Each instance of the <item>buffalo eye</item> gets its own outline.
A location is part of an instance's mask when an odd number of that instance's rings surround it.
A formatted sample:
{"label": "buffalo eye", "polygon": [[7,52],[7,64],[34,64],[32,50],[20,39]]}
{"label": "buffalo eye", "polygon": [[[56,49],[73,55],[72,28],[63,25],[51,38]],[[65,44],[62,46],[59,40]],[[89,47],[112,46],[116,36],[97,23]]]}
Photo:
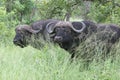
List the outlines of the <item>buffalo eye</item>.
{"label": "buffalo eye", "polygon": [[57,32],[61,29],[59,28],[57,28],[56,27],[55,32]]}

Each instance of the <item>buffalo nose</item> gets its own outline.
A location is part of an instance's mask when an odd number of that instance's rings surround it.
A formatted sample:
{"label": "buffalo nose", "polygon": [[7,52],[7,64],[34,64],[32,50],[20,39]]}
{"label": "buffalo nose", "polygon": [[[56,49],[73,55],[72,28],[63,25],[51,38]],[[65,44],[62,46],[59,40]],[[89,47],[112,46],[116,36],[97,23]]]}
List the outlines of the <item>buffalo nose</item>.
{"label": "buffalo nose", "polygon": [[57,35],[54,39],[54,41],[58,41],[56,42],[62,41],[62,37],[58,36]]}

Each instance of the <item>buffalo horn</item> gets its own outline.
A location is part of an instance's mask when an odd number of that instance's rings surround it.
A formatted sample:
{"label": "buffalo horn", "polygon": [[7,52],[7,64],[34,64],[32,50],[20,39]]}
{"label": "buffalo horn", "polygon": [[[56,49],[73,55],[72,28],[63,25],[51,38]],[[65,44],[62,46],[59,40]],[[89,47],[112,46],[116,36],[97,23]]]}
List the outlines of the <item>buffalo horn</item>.
{"label": "buffalo horn", "polygon": [[25,30],[30,32],[34,34],[38,33],[40,30],[34,30],[28,25],[19,25],[17,29],[21,30]]}
{"label": "buffalo horn", "polygon": [[48,33],[52,33],[55,27],[54,24],[54,22],[51,22],[46,25],[46,29]]}

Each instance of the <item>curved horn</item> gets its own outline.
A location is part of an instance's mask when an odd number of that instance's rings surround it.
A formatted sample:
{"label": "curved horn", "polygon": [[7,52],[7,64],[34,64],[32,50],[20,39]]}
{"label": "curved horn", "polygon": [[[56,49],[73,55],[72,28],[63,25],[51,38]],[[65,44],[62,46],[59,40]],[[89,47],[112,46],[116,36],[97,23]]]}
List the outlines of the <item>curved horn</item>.
{"label": "curved horn", "polygon": [[79,30],[75,29],[73,26],[69,26],[76,32],[81,33],[86,27],[85,23],[83,22],[79,22],[82,24],[82,28]]}
{"label": "curved horn", "polygon": [[25,30],[30,32],[31,33],[35,34],[39,32],[41,30],[34,30],[28,25],[18,25],[17,29],[20,30]]}
{"label": "curved horn", "polygon": [[35,34],[41,31],[39,30],[34,30],[31,28],[29,28],[25,29],[34,34]]}
{"label": "curved horn", "polygon": [[55,26],[55,22],[51,22],[46,25],[46,29],[48,33],[52,33],[55,27],[54,24]]}

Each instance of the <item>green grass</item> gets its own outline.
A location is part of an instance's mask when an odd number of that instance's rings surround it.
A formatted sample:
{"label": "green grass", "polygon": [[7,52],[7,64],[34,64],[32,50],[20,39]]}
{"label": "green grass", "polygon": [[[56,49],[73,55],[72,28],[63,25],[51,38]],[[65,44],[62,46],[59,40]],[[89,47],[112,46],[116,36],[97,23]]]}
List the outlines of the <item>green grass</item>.
{"label": "green grass", "polygon": [[[90,66],[85,65],[81,60],[71,62],[69,53],[65,51],[58,46],[51,45],[49,46],[46,45],[45,47],[40,50],[38,50],[30,46],[29,46],[25,48],[21,48],[12,44],[12,40],[13,38],[14,32],[7,31],[11,33],[10,34],[0,35],[1,36],[0,41],[0,80],[120,80],[120,62],[119,58],[120,50],[120,41],[119,44],[114,48],[117,48],[117,50],[115,54],[117,54],[117,57],[115,57],[116,59],[111,64],[111,58],[110,58],[104,62],[100,61],[100,62],[95,61],[95,60],[88,65]],[[84,48],[83,50],[84,46],[80,48],[79,47],[80,53],[84,53],[85,49]],[[99,52],[98,50],[97,54]],[[97,50],[97,47],[96,48]]]}
{"label": "green grass", "polygon": [[69,59],[70,55],[62,49],[57,46],[50,45],[52,46],[48,47],[47,46],[40,50],[35,49],[29,46],[25,48],[21,48],[13,45],[14,44],[10,44],[6,46],[1,45],[0,48],[0,80],[119,80],[120,78],[120,64],[119,59],[111,63],[111,59],[109,59],[104,62],[103,63],[94,61],[91,63],[90,63],[89,67],[86,68],[82,62],[78,62],[74,61],[73,62],[72,64]]}

